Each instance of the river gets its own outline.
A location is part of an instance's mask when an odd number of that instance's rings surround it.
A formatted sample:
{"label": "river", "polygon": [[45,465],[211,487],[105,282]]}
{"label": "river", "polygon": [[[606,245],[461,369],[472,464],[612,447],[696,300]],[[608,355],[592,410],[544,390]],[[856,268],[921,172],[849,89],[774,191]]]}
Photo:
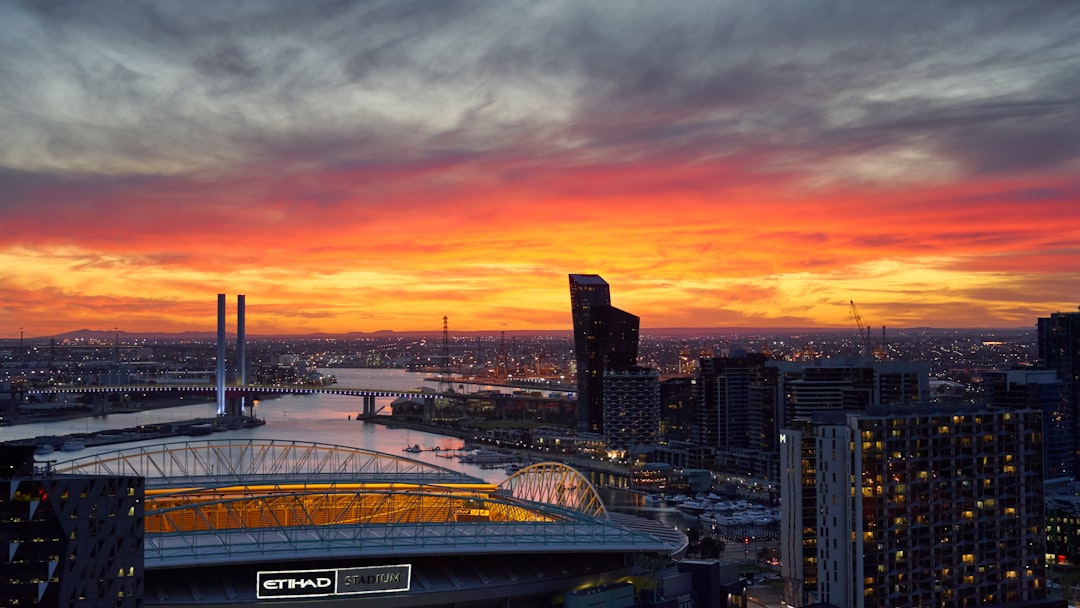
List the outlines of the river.
{"label": "river", "polygon": [[[43,457],[56,462],[135,447],[189,440],[221,439],[298,440],[358,448],[407,457],[474,476],[497,485],[509,475],[501,468],[487,468],[437,456],[444,450],[462,446],[462,439],[432,433],[388,427],[384,424],[365,422],[355,419],[362,406],[361,398],[337,395],[314,394],[310,395],[286,395],[256,402],[255,415],[267,421],[263,426],[222,432],[206,438],[176,437],[85,448],[77,452],[56,452]],[[195,405],[156,409],[138,412],[0,427],[0,441],[130,428],[141,425],[183,421],[215,416],[215,401],[201,401]],[[339,387],[396,390],[413,390],[423,387],[438,389],[438,383],[424,381],[430,374],[410,372],[398,369],[338,368],[322,371],[335,375]],[[685,531],[696,520],[675,509],[647,507],[639,494],[603,487],[603,480],[593,479],[607,505],[615,510],[633,513],[666,522]],[[383,408],[382,415],[389,416],[392,397],[376,399],[376,409]],[[465,390],[496,390],[508,392],[514,389],[506,387],[465,385]],[[441,450],[404,453],[403,448],[412,445]]]}

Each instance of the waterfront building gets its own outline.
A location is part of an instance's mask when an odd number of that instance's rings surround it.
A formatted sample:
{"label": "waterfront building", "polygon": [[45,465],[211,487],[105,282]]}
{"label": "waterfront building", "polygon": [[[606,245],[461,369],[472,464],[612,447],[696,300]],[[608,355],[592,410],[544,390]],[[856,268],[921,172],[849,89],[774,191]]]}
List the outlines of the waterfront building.
{"label": "waterfront building", "polygon": [[668,481],[675,469],[672,465],[660,462],[646,462],[633,465],[630,471],[630,488],[637,490],[664,493],[667,489]]}
{"label": "waterfront building", "polygon": [[611,306],[609,285],[597,274],[570,274],[569,279],[578,389],[578,430],[599,433],[603,433],[603,391],[604,373],[608,371],[623,371],[637,364],[640,322],[638,317]]}
{"label": "waterfront building", "polygon": [[34,446],[0,446],[0,527],[5,547],[0,563],[0,596],[11,606],[141,607],[144,587],[143,541],[144,537],[144,485],[142,477],[110,474],[57,474],[34,467]]}
{"label": "waterfront building", "polygon": [[[781,547],[787,605],[806,606],[816,602],[855,608],[871,607],[1064,606],[1064,602],[1047,599],[1041,413],[1035,410],[893,405],[871,407],[861,413],[818,414],[802,429],[785,429],[781,434],[783,476],[781,485],[784,520]],[[802,541],[812,529],[813,571]]]}
{"label": "waterfront building", "polygon": [[654,368],[632,367],[619,371],[606,371],[603,377],[603,426],[606,443],[609,450],[624,453],[636,446],[653,446],[658,442],[660,426],[660,385],[658,373]]}

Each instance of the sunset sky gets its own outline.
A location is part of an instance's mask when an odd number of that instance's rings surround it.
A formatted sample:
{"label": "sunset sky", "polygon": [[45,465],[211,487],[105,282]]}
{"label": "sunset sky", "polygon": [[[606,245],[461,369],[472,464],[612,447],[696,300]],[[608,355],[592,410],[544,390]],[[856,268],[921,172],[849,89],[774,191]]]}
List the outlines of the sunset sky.
{"label": "sunset sky", "polygon": [[36,1],[0,1],[0,339],[53,334],[82,328],[131,331],[214,331],[217,293],[246,294],[249,334],[440,330],[444,314],[452,331],[570,329],[569,273],[598,273],[611,284],[612,304],[640,316],[642,328],[851,327],[851,299],[869,326],[1034,327],[1035,318],[1080,305],[1080,2],[967,1],[861,2],[835,0],[634,2],[629,0],[360,2]]}

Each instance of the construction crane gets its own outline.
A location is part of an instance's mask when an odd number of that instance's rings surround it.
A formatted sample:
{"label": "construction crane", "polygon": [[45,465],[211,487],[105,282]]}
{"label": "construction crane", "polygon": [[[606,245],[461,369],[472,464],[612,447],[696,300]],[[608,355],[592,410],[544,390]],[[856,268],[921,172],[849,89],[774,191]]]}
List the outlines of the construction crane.
{"label": "construction crane", "polygon": [[859,333],[862,344],[864,356],[873,357],[873,352],[871,345],[870,337],[867,329],[864,325],[855,304],[853,300],[849,300],[850,304],[850,310],[858,328]]}

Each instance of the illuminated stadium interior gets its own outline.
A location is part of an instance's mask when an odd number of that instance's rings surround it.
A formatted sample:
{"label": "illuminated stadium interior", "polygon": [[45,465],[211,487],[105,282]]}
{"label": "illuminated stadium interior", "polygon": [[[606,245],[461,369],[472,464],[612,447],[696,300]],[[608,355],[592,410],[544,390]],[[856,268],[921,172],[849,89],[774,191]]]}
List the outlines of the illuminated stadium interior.
{"label": "illuminated stadium interior", "polygon": [[[147,605],[177,605],[215,600],[254,601],[255,571],[281,569],[293,564],[323,567],[350,567],[405,562],[413,564],[415,586],[408,592],[415,605],[435,605],[444,600],[476,602],[486,595],[545,588],[578,575],[573,568],[589,573],[598,583],[612,579],[606,574],[623,569],[638,555],[663,562],[685,551],[686,537],[662,525],[607,512],[594,487],[578,471],[558,463],[542,463],[524,468],[497,485],[452,470],[398,456],[342,446],[282,440],[207,440],[185,441],[125,449],[56,464],[56,473],[141,476],[145,478],[145,561]],[[199,586],[175,582],[200,579]],[[453,576],[439,574],[464,567]]]}

